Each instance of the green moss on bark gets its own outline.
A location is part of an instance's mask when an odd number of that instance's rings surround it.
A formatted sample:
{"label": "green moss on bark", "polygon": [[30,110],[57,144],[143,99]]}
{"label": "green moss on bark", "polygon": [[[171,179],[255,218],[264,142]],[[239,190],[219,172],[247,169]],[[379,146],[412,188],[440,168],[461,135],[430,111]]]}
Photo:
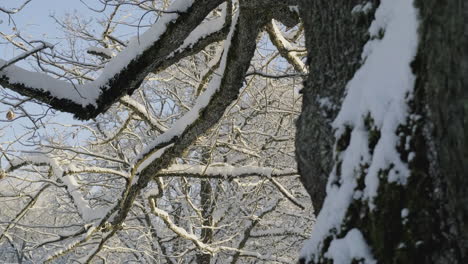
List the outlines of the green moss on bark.
{"label": "green moss on bark", "polygon": [[[334,231],[324,241],[318,263],[331,263],[331,259],[326,259],[324,255],[333,239],[343,237],[353,228],[359,229],[370,247],[374,258],[380,263],[396,264],[401,263],[431,263],[432,259],[431,253],[441,246],[441,235],[438,227],[439,219],[438,211],[439,205],[438,201],[434,196],[434,185],[432,179],[429,175],[429,162],[427,156],[427,146],[422,133],[423,116],[414,114],[416,110],[414,102],[408,101],[411,112],[406,122],[398,127],[395,132],[399,139],[396,148],[403,162],[407,163],[410,173],[405,184],[389,181],[388,176],[390,172],[397,173],[393,164],[381,169],[378,176],[380,181],[376,197],[371,201],[364,199],[359,195],[355,195],[355,199],[351,202],[339,232]],[[375,148],[381,137],[381,132],[375,127],[373,117],[369,114],[363,120],[365,128],[368,134],[368,144],[370,155],[373,155]],[[367,173],[370,164],[363,162],[355,173],[357,185],[355,193],[364,191],[365,187],[364,179]],[[345,151],[351,139],[351,128],[347,127],[337,142],[337,151]],[[341,173],[341,161],[338,160],[335,168],[338,183]],[[358,263],[363,260],[355,259],[352,263]]]}

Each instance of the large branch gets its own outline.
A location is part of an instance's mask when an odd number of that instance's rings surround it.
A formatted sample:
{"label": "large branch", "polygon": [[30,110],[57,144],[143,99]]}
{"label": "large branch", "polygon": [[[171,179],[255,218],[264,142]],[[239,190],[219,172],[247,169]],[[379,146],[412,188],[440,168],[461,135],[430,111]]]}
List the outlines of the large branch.
{"label": "large branch", "polygon": [[[160,156],[152,160],[150,164],[141,170],[140,174],[136,183],[131,186],[124,197],[112,222],[113,225],[120,225],[124,220],[138,192],[146,186],[150,180],[162,170],[170,166],[175,158],[180,156],[198,137],[204,133],[219,121],[227,107],[239,96],[239,90],[242,86],[244,77],[246,73],[255,50],[257,36],[260,30],[267,20],[266,15],[253,12],[241,8],[239,17],[232,36],[227,45],[225,51],[225,68],[224,73],[220,79],[219,86],[215,92],[211,97],[208,104],[198,110],[199,114],[197,119],[190,123],[184,124],[175,124],[175,131],[170,130],[160,136],[161,140],[157,140],[152,149],[146,152],[149,154],[159,152],[161,146],[167,146],[168,141],[173,144],[166,148]],[[177,129],[182,126],[184,128],[182,133],[178,134]],[[208,87],[206,92],[210,92]]]}
{"label": "large branch", "polygon": [[[220,120],[228,106],[237,99],[243,81],[256,47],[256,39],[259,32],[269,19],[269,15],[264,12],[259,14],[250,10],[245,10],[241,6],[238,19],[233,20],[231,30],[224,45],[225,46],[222,61],[219,69],[209,86],[199,98],[193,109],[183,117],[170,129],[155,139],[155,141],[136,163],[132,172],[132,177],[120,200],[107,214],[100,222],[98,227],[93,232],[101,230],[112,234],[121,227],[132,207],[133,203],[140,192],[160,171],[167,168],[173,163],[174,159],[180,156],[197,138],[213,126]],[[85,237],[82,242],[87,242]],[[60,254],[66,253],[67,250]]]}
{"label": "large branch", "polygon": [[[211,42],[220,40],[223,36],[222,30],[198,37],[197,42],[181,50],[177,49],[184,45],[191,32],[199,25],[212,10],[221,4],[223,0],[199,0],[190,5],[185,1],[179,0],[174,3],[170,10],[176,12],[163,15],[151,28],[138,38],[132,41],[128,47],[108,63],[98,79],[84,85],[80,85],[61,80],[55,79],[43,73],[30,72],[14,65],[11,65],[0,71],[0,85],[24,95],[46,103],[58,110],[73,113],[78,119],[90,119],[105,111],[115,102],[124,95],[130,94],[139,87],[146,76],[157,69],[165,68],[186,56],[200,50]],[[7,64],[4,60],[0,60],[0,66]]]}

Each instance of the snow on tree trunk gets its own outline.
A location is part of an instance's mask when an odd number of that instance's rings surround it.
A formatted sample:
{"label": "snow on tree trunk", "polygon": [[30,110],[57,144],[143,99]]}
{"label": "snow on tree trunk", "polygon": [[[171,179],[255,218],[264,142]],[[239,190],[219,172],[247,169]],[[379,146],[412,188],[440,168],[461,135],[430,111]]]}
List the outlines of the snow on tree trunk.
{"label": "snow on tree trunk", "polygon": [[[435,21],[450,19],[445,7],[435,8],[435,1],[428,5],[424,0],[416,3],[422,6],[421,23],[419,9],[415,8],[412,0],[381,0],[375,14],[375,18],[369,29],[370,39],[363,49],[361,66],[346,86],[346,95],[339,113],[333,124],[336,139],[334,147],[334,165],[327,184],[327,196],[310,238],[301,252],[300,263],[465,263],[462,259],[466,250],[466,242],[456,242],[465,239],[462,231],[466,220],[466,203],[452,202],[452,206],[442,207],[442,202],[451,191],[458,196],[448,200],[461,199],[466,202],[466,179],[455,173],[454,181],[449,181],[447,190],[441,189],[443,180],[435,180],[434,170],[441,161],[432,158],[441,148],[440,143],[448,140],[436,135],[432,144],[433,134],[427,133],[431,122],[437,129],[443,129],[433,115],[428,114],[424,100],[430,99],[429,106],[438,105],[435,97],[425,98],[427,92],[442,95],[442,90],[431,91],[426,82],[433,77],[428,70],[437,69],[434,52],[423,42],[435,37],[430,31],[431,16],[439,17]],[[456,217],[455,231],[447,231],[449,223],[446,213],[454,213]],[[463,159],[466,148],[459,151],[447,150],[452,160]],[[368,2],[356,6],[351,13],[366,12],[372,7]],[[457,148],[464,147],[463,133],[450,133],[461,146],[453,146]],[[303,1],[301,8],[306,11],[318,1]],[[457,180],[465,185],[464,191],[449,186]],[[455,119],[463,124],[463,113],[457,112]],[[455,165],[462,173],[466,165],[460,162]],[[436,83],[446,79],[448,74],[432,80]],[[305,34],[313,32],[305,22]],[[455,93],[460,92],[459,82],[454,85]],[[459,59],[449,56],[442,58],[448,61]],[[460,111],[462,104],[449,107]],[[461,72],[457,69],[457,80],[463,78]],[[313,70],[308,81],[314,81]],[[447,69],[439,69],[442,73],[447,73]],[[463,131],[463,125],[457,127]]]}
{"label": "snow on tree trunk", "polygon": [[373,18],[373,11],[377,1],[373,1],[363,10],[354,9],[361,1],[356,0],[340,1],[319,0],[309,1],[303,1],[304,8],[300,8],[300,13],[303,18],[306,32],[306,43],[308,51],[308,60],[310,75],[301,92],[303,96],[302,112],[297,122],[296,149],[296,155],[302,182],[309,193],[316,213],[320,211],[325,197],[325,186],[333,164],[332,154],[333,138],[331,123],[337,116],[343,96],[346,83],[352,76],[361,63],[360,56],[363,46],[369,38],[368,28]]}

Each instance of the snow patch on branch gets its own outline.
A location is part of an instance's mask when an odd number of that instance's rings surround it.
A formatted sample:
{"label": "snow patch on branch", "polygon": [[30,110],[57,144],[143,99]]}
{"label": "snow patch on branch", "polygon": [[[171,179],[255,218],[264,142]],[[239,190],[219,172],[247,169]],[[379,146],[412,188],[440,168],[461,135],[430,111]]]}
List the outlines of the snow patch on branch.
{"label": "snow patch on branch", "polygon": [[82,217],[85,222],[90,222],[90,221],[102,218],[107,213],[106,210],[96,210],[90,207],[88,201],[85,200],[80,190],[80,186],[74,177],[70,175],[66,175],[61,178],[66,185],[69,193],[73,199],[73,201],[79,213]]}
{"label": "snow patch on branch", "polygon": [[222,3],[222,12],[221,16],[208,21],[202,23],[195,28],[184,41],[182,45],[178,49],[171,53],[168,57],[169,58],[173,57],[175,54],[180,52],[188,48],[192,48],[194,44],[198,42],[202,39],[221,30],[224,26],[226,20],[227,12],[226,3]]}
{"label": "snow patch on branch", "polygon": [[[173,146],[173,144],[169,144],[168,146],[161,148],[151,154],[146,156],[140,160],[138,164],[137,162],[136,173],[140,173],[147,167],[155,160],[162,156],[168,148]],[[135,180],[134,183],[136,182]]]}
{"label": "snow patch on branch", "polygon": [[[32,72],[14,65],[10,65],[0,71],[0,78],[7,78],[9,83],[15,85],[22,84],[28,89],[39,90],[48,93],[55,98],[60,99],[67,99],[82,105],[84,107],[89,104],[96,105],[96,100],[100,94],[100,89],[89,89],[82,85],[75,84],[71,82],[56,79],[46,74],[38,72]],[[0,68],[9,62],[0,59]]]}
{"label": "snow patch on branch", "polygon": [[54,177],[57,178],[61,177],[63,175],[63,171],[55,159],[51,158],[46,155],[42,154],[37,154],[35,155],[26,155],[19,158],[17,158],[10,160],[10,163],[5,169],[6,172],[12,171],[20,167],[27,165],[47,165],[51,167],[52,171]]}
{"label": "snow patch on branch", "polygon": [[165,33],[168,25],[173,22],[179,17],[179,13],[187,11],[192,5],[194,1],[192,0],[175,0],[168,9],[167,12],[174,12],[172,13],[165,13],[159,18],[157,22],[141,35],[132,39],[126,48],[110,61],[106,65],[102,73],[92,84],[92,89],[97,89],[98,91],[100,87],[105,86],[110,79],[111,79],[129,64],[133,60],[138,57],[158,40],[163,33]]}
{"label": "snow patch on branch", "polygon": [[[354,199],[367,199],[370,209],[374,209],[373,199],[377,194],[380,179],[379,175],[382,170],[388,170],[388,181],[405,184],[410,174],[406,163],[401,160],[396,148],[399,139],[396,132],[398,127],[405,124],[409,116],[408,99],[413,90],[415,79],[410,66],[416,54],[418,45],[418,29],[417,11],[413,5],[413,1],[403,0],[383,0],[376,11],[375,18],[369,29],[371,39],[364,47],[362,57],[364,63],[347,85],[347,93],[340,111],[333,124],[338,139],[350,131],[350,139],[349,144],[344,151],[335,154],[337,159],[342,162],[339,176],[335,167],[330,175],[327,187],[327,195],[323,208],[318,217],[310,239],[305,245],[301,253],[302,257],[308,262],[321,256],[323,241],[335,230],[339,233],[348,208]],[[342,240],[334,238],[326,256],[340,262],[334,263],[350,263],[353,257],[366,255],[368,251],[362,244],[352,249],[348,248],[347,254],[337,256],[336,250],[349,244],[348,237]],[[381,132],[372,154],[369,149],[369,129],[365,124],[368,117],[372,118],[372,128]],[[362,194],[356,195],[357,179],[364,163],[370,166],[365,172],[364,179],[365,187]],[[362,235],[358,230],[348,232],[349,240],[362,240]],[[368,263],[373,263],[371,258]]]}

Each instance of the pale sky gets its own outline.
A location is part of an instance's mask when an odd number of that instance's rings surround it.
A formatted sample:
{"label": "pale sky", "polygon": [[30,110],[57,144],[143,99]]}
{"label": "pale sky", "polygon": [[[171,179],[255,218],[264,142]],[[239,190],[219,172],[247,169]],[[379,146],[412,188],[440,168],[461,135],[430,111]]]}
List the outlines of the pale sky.
{"label": "pale sky", "polygon": [[[79,0],[32,0],[22,11],[14,15],[13,17],[20,30],[25,30],[38,36],[45,33],[51,36],[58,33],[54,22],[50,15],[59,15],[69,12],[77,11],[86,13],[87,10]],[[2,6],[13,7],[20,1],[18,0],[2,0]],[[8,25],[8,21],[7,18],[3,17],[3,26]]]}
{"label": "pale sky", "polygon": [[[54,14],[61,18],[66,13],[77,12],[84,15],[85,14],[94,15],[78,0],[32,0],[23,10],[12,17],[20,34],[29,40],[33,39],[44,40],[56,44],[60,44],[62,33],[50,15]],[[11,122],[5,122],[5,113],[12,108],[9,106],[0,104],[0,144],[13,141],[18,137],[31,130],[27,128],[33,126],[25,117]],[[22,52],[9,46],[11,45],[0,45],[0,59],[8,59]],[[8,34],[12,33],[13,23],[8,21],[8,17],[0,12],[0,19],[2,22],[0,25],[0,31]],[[61,113],[52,119],[56,122],[67,123],[81,123],[73,119],[70,114]],[[16,0],[0,0],[0,6],[8,8],[18,7],[18,4],[24,1]],[[46,126],[48,127],[39,129],[39,133],[44,136],[48,134],[56,134],[53,126]],[[26,105],[33,112],[38,106],[31,103]],[[17,146],[17,149],[24,149],[24,146]],[[27,67],[27,64],[21,64],[22,67]],[[56,129],[63,129],[63,128],[56,127]],[[1,44],[5,43],[0,40]]]}

